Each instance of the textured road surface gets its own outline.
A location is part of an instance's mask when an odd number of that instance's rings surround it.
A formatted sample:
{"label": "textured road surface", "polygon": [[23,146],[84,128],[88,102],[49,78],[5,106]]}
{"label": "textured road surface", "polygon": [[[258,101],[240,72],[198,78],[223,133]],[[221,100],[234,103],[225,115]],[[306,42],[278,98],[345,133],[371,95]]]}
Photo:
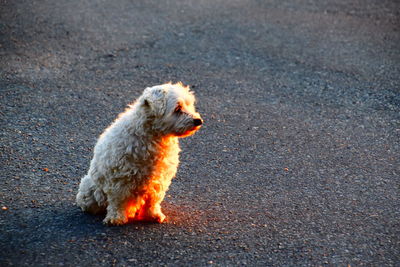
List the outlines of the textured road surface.
{"label": "textured road surface", "polygon": [[[400,3],[394,0],[352,0],[240,1],[200,0],[182,1],[76,0],[44,1],[0,0],[0,97],[1,109],[0,266],[31,266],[160,266],[250,265],[254,266],[400,266],[400,12]],[[132,223],[121,227],[102,226],[102,217],[83,214],[74,203],[78,183],[87,170],[97,136],[147,86],[163,83],[172,80],[191,85],[198,98],[198,107],[206,123],[195,136],[182,141],[181,166],[162,207],[169,218],[165,224]]]}

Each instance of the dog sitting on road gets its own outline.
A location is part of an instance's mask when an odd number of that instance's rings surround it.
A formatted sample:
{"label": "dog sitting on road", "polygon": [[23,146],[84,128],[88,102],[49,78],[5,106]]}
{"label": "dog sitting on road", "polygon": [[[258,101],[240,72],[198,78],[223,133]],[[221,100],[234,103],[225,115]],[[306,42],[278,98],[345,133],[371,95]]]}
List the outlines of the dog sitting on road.
{"label": "dog sitting on road", "polygon": [[127,223],[129,219],[163,222],[165,218],[160,205],[171,182],[176,173],[179,162],[179,147],[178,138],[192,135],[200,128],[203,122],[194,107],[195,97],[188,87],[184,87],[181,83],[175,84],[169,83],[144,89],[142,96],[124,112],[101,134],[94,149],[94,155],[87,175],[82,178],[76,200],[81,209],[94,214],[106,211],[106,216],[103,222],[112,225],[119,225]]}

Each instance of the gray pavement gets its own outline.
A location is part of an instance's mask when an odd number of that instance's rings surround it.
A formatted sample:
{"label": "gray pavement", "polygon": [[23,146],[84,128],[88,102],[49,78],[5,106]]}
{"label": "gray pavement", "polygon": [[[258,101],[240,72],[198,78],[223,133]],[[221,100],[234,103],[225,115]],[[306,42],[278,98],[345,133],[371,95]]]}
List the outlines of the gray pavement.
{"label": "gray pavement", "polygon": [[[208,266],[400,266],[400,3],[393,0],[369,0],[223,1],[219,0],[159,1],[98,0],[88,1],[42,1],[0,0],[0,103],[1,107],[0,266]],[[97,136],[146,87],[172,80],[191,85],[198,99],[198,109],[205,121],[204,127],[194,136],[181,141],[182,152],[180,169],[163,204],[168,221],[163,224],[132,223],[121,227],[102,226],[102,217],[82,213],[73,202],[80,179],[87,170]]]}

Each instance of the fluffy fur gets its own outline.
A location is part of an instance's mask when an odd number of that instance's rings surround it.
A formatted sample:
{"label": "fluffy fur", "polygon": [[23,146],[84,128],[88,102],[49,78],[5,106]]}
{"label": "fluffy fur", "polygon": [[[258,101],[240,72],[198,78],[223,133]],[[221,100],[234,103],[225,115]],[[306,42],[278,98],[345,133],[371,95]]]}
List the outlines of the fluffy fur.
{"label": "fluffy fur", "polygon": [[202,121],[194,106],[195,98],[188,87],[184,87],[181,83],[175,84],[170,83],[144,89],[142,96],[115,120],[100,136],[94,149],[94,155],[87,175],[82,178],[76,198],[76,202],[83,210],[94,214],[106,211],[106,216],[103,222],[107,224],[118,225],[127,223],[129,219],[163,222],[165,218],[160,205],[171,182],[176,173],[179,162],[179,149],[178,137],[184,137],[192,134],[201,127]]}

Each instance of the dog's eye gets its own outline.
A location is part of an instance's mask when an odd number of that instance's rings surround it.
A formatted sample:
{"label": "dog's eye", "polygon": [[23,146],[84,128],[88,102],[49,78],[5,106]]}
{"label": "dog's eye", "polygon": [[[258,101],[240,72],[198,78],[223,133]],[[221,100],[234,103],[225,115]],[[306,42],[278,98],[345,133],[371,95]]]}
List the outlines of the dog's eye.
{"label": "dog's eye", "polygon": [[182,107],[183,106],[179,105],[175,108],[174,112],[177,113],[181,113],[182,111]]}

